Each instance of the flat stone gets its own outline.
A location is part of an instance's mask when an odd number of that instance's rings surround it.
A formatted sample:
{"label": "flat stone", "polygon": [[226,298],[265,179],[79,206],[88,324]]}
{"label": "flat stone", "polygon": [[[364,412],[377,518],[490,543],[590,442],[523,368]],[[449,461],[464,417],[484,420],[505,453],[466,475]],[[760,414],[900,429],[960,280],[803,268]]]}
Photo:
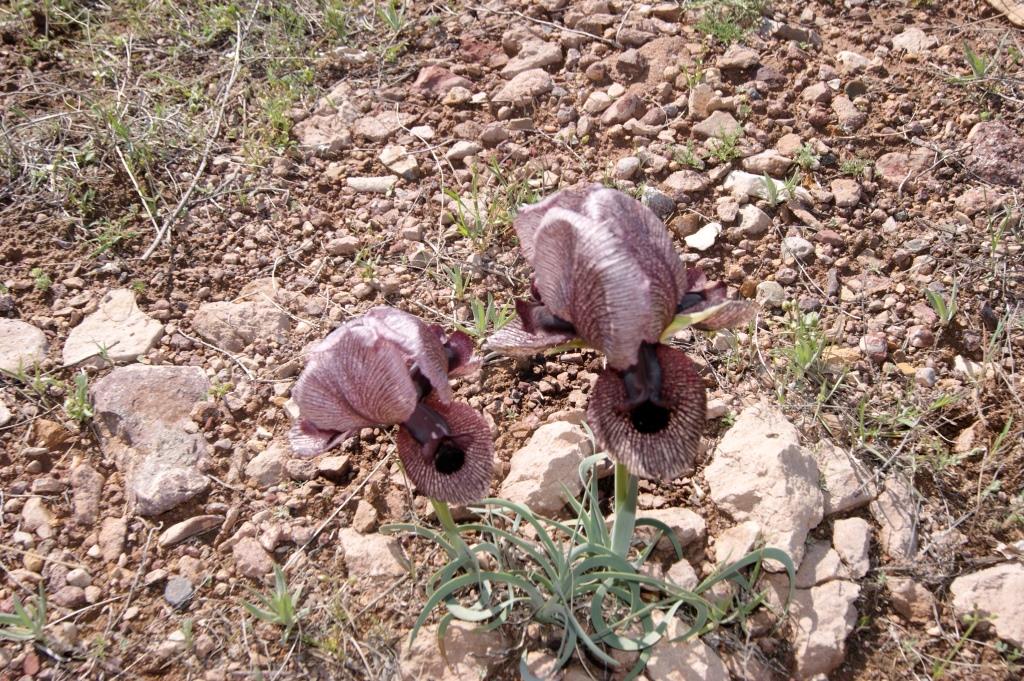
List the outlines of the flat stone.
{"label": "flat stone", "polygon": [[346,455],[338,455],[334,456],[327,456],[320,459],[317,465],[317,471],[320,476],[335,482],[342,480],[348,474],[351,469],[350,458]]}
{"label": "flat stone", "polygon": [[474,86],[471,81],[448,70],[436,64],[432,64],[421,68],[411,88],[425,97],[438,99],[444,96],[455,87],[461,87],[470,89]]}
{"label": "flat stone", "polygon": [[407,152],[406,148],[400,145],[388,145],[378,154],[378,159],[387,169],[406,180],[415,180],[419,175],[418,163],[415,157]]}
{"label": "flat stone", "polygon": [[834,522],[832,544],[841,559],[846,567],[845,575],[852,579],[862,579],[870,569],[870,548],[871,528],[868,522],[861,518],[854,518],[838,519]]}
{"label": "flat stone", "polygon": [[143,355],[159,341],[163,334],[164,325],[142,312],[136,304],[134,293],[128,289],[116,289],[107,293],[100,302],[97,310],[88,316],[70,332],[63,348],[63,361],[65,365],[74,365],[91,358],[102,363],[104,356],[115,363],[136,361],[139,356]]}
{"label": "flat stone", "polygon": [[878,538],[881,546],[887,555],[895,561],[904,561],[912,559],[917,550],[917,505],[913,491],[906,483],[895,477],[889,477],[885,481],[882,489],[875,500],[869,506],[872,515],[879,526]]}
{"label": "flat stone", "polygon": [[72,493],[72,521],[81,527],[91,528],[96,522],[98,518],[102,496],[102,490],[105,480],[104,476],[87,464],[80,464],[73,469],[70,478]]}
{"label": "flat stone", "polygon": [[437,625],[424,626],[410,646],[402,641],[399,663],[399,672],[401,681],[460,681],[489,678],[508,655],[509,647],[499,631],[485,631],[473,623],[453,620],[445,633],[444,646],[447,655],[443,656],[438,646]]}
{"label": "flat stone", "polygon": [[862,195],[862,189],[860,184],[856,180],[847,178],[837,178],[831,182],[831,190],[834,196],[835,206],[843,208],[851,208],[856,206],[860,203]]}
{"label": "flat stone", "polygon": [[193,423],[190,414],[194,404],[207,400],[209,384],[204,371],[198,367],[130,365],[117,368],[94,384],[92,392],[96,423],[99,427],[101,446],[105,454],[112,457],[125,478],[127,490],[140,515],[159,515],[208,490],[210,482],[199,470],[199,464],[205,457],[206,441],[200,434],[187,432]]}
{"label": "flat stone", "polygon": [[984,181],[1019,188],[1024,182],[1024,136],[1001,121],[985,121],[975,125],[970,132],[967,139],[970,146],[967,162],[968,168]]}
{"label": "flat stone", "polygon": [[397,177],[389,175],[390,176],[353,176],[347,177],[345,181],[347,186],[359,193],[375,193],[386,194],[392,191],[397,183]]}
{"label": "flat stone", "polygon": [[806,589],[843,576],[843,565],[838,553],[827,541],[817,540],[808,543],[805,555],[797,573],[795,587]]}
{"label": "flat stone", "polygon": [[743,410],[715,449],[711,462],[705,470],[705,477],[710,489],[710,496],[716,506],[738,522],[753,520],[760,525],[766,546],[778,547],[786,552],[797,566],[802,559],[807,532],[822,520],[823,499],[819,486],[820,474],[813,458],[800,447],[797,429],[775,408],[766,404],[757,404]]}
{"label": "flat stone", "polygon": [[263,451],[258,454],[248,462],[245,468],[245,475],[258,487],[264,489],[280,483],[287,479],[285,464],[289,457],[288,447],[281,443],[273,442]]}
{"label": "flat stone", "polygon": [[913,53],[919,53],[927,51],[938,44],[937,39],[928,35],[921,29],[917,27],[910,27],[892,38],[893,50],[903,50]]}
{"label": "flat stone", "polygon": [[774,149],[769,149],[754,155],[744,158],[741,163],[743,169],[749,172],[759,174],[767,174],[770,176],[784,176],[789,170],[793,163],[792,159],[784,156]]}
{"label": "flat stone", "polygon": [[25,501],[21,515],[21,529],[27,532],[34,532],[44,539],[53,535],[54,515],[39,496],[32,496]]}
{"label": "flat stone", "polygon": [[236,570],[241,575],[259,581],[273,569],[273,560],[256,538],[252,537],[242,537],[232,548],[232,554]]}
{"label": "flat stone", "polygon": [[701,227],[698,231],[691,235],[685,236],[684,241],[688,247],[700,251],[704,251],[709,249],[714,246],[717,239],[724,227],[719,223],[712,222]]}
{"label": "flat stone", "polygon": [[0,370],[13,373],[21,371],[31,374],[34,366],[45,359],[47,347],[46,336],[41,330],[23,321],[12,319],[0,319]]}
{"label": "flat stone", "polygon": [[743,131],[742,127],[730,113],[723,111],[714,111],[707,118],[693,126],[692,131],[694,135],[701,139],[733,137],[741,135]]}
{"label": "flat stone", "polygon": [[859,53],[847,50],[843,50],[836,53],[835,57],[837,64],[839,64],[842,70],[848,73],[866,70],[870,65],[870,60]]}
{"label": "flat stone", "polygon": [[692,170],[682,170],[671,173],[661,184],[661,189],[676,202],[692,202],[698,194],[704,193],[710,186],[710,180],[706,175]]}
{"label": "flat stone", "polygon": [[273,340],[279,343],[285,342],[285,335],[291,326],[291,319],[275,300],[274,288],[276,284],[271,279],[260,279],[252,282],[240,291],[239,298],[232,302],[222,301],[201,304],[192,321],[193,328],[204,339],[224,350],[235,353],[239,352],[258,339]]}
{"label": "flat stone", "polygon": [[1008,562],[956,578],[950,588],[953,598],[953,608],[961,619],[975,613],[990,619],[998,637],[1019,648],[1024,648],[1024,564],[1017,562]]}
{"label": "flat stone", "polygon": [[687,560],[683,559],[672,564],[666,573],[665,576],[669,582],[685,590],[692,590],[699,584],[700,580],[691,564]]}
{"label": "flat stone", "polygon": [[116,562],[124,550],[127,533],[127,520],[123,518],[107,517],[102,520],[97,541],[103,560],[109,563]]}
{"label": "flat stone", "polygon": [[180,576],[173,576],[168,579],[164,589],[164,598],[173,608],[180,608],[189,600],[194,592],[194,588],[191,582],[187,578]]}
{"label": "flat stone", "polygon": [[[706,523],[702,517],[690,509],[674,507],[657,509],[641,510],[637,512],[637,518],[647,518],[660,521],[668,526],[674,533],[675,537],[683,550],[706,539]],[[636,534],[648,541],[653,538],[656,529],[646,526],[637,527]],[[672,547],[671,540],[663,535],[659,540],[656,549],[662,551],[669,551]],[[614,522],[615,513],[609,515],[609,522]]]}
{"label": "flat stone", "polygon": [[760,63],[760,56],[758,52],[754,50],[735,43],[721,56],[716,61],[716,65],[723,70],[727,70],[748,69]]}
{"label": "flat stone", "polygon": [[753,550],[761,535],[761,529],[759,524],[753,521],[744,521],[720,533],[715,537],[714,552],[716,563],[720,565],[733,563],[741,559]]}
{"label": "flat stone", "polygon": [[815,251],[814,246],[808,240],[798,236],[784,237],[782,247],[783,261],[787,264],[791,265],[798,261],[807,261],[814,255]]}
{"label": "flat stone", "polygon": [[527,71],[560,64],[563,58],[561,47],[558,43],[539,40],[530,40],[523,43],[515,57],[509,60],[500,73],[503,78],[509,79]]}
{"label": "flat stone", "polygon": [[84,590],[80,587],[69,585],[65,585],[50,597],[50,601],[57,606],[71,610],[76,610],[86,606],[88,602],[86,598]]}
{"label": "flat stone", "polygon": [[637,95],[631,94],[626,94],[613,102],[603,113],[601,119],[602,125],[607,126],[624,123],[633,118],[640,118],[643,114],[643,103]]}
{"label": "flat stone", "polygon": [[492,98],[495,103],[506,103],[518,106],[528,106],[537,98],[548,93],[553,89],[554,85],[551,75],[543,69],[531,69],[518,74],[496,92]]}
{"label": "flat stone", "polygon": [[613,170],[613,175],[616,179],[623,180],[630,180],[637,172],[641,166],[641,159],[636,156],[626,156],[618,160]]}
{"label": "flat stone", "polygon": [[174,524],[159,535],[158,542],[159,546],[163,548],[170,547],[194,537],[219,528],[225,518],[219,515],[198,515]]}
{"label": "flat stone", "polygon": [[767,280],[758,283],[755,294],[755,302],[765,307],[780,309],[787,299],[785,289],[777,281]]}
{"label": "flat stone", "polygon": [[526,445],[513,454],[510,461],[510,470],[500,488],[499,497],[528,506],[533,512],[543,515],[550,515],[559,512],[566,503],[566,494],[574,497],[583,489],[577,470],[581,461],[592,453],[591,440],[580,426],[565,421],[544,424],[535,431]]}
{"label": "flat stone", "polygon": [[[768,192],[764,175],[759,175],[740,170],[733,170],[726,177],[723,188],[731,193],[738,200],[742,202],[753,199],[767,198]],[[806,203],[812,203],[812,198],[809,192],[802,187],[797,187],[794,192],[795,197],[789,197],[788,192],[783,182],[768,176],[767,180],[773,182],[779,200],[787,200],[791,198],[795,198]]]}
{"label": "flat stone", "polygon": [[482,150],[482,145],[472,141],[463,140],[457,142],[446,152],[445,157],[447,161],[460,161],[469,156],[477,154]]}
{"label": "flat stone", "polygon": [[856,624],[857,612],[854,604],[860,593],[860,587],[852,582],[835,580],[809,589],[795,589],[790,611],[792,615],[793,629],[792,641],[796,666],[796,679],[809,679],[819,674],[828,674],[842,663],[845,656],[845,640]]}
{"label": "flat stone", "polygon": [[895,610],[905,619],[910,621],[925,622],[931,621],[935,615],[936,602],[932,593],[921,584],[909,577],[898,577],[888,576],[885,583]]}
{"label": "flat stone", "polygon": [[400,544],[396,538],[379,534],[361,534],[353,528],[343,528],[338,535],[339,545],[350,577],[368,579],[385,577],[392,578],[400,577],[409,571],[408,563],[402,552]]}
{"label": "flat stone", "polygon": [[868,115],[856,107],[850,99],[845,95],[837,95],[832,102],[832,108],[837,117],[839,127],[844,131],[848,133],[854,132],[864,126],[868,119]]}
{"label": "flat stone", "polygon": [[[728,681],[730,677],[725,665],[712,648],[698,638],[681,641],[671,641],[684,633],[680,626],[680,620],[674,618],[669,624],[665,636],[652,647],[652,651],[645,670],[646,677],[660,681]],[[656,616],[656,623],[660,623],[661,618]],[[662,614],[657,610],[656,615]]]}
{"label": "flat stone", "polygon": [[612,104],[613,100],[607,93],[599,90],[593,92],[588,96],[583,105],[583,110],[587,113],[593,115],[603,112]]}
{"label": "flat stone", "polygon": [[824,515],[828,516],[862,507],[874,497],[875,486],[871,474],[861,462],[848,452],[836,446],[831,441],[823,440],[811,447],[811,452],[823,477],[824,487]]}
{"label": "flat stone", "polygon": [[377,143],[386,141],[400,130],[408,126],[417,118],[413,115],[389,110],[370,116],[365,116],[358,119],[352,124],[352,131],[355,135]]}
{"label": "flat stone", "polygon": [[757,206],[753,204],[747,204],[739,209],[740,222],[739,227],[740,233],[746,238],[759,238],[767,233],[771,228],[773,223],[771,217]]}

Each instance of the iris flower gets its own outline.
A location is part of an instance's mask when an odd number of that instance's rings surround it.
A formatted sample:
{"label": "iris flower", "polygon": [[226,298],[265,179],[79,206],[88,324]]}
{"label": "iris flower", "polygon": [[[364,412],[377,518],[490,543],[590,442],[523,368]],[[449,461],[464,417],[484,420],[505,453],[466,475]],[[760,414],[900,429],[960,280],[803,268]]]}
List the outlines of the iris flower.
{"label": "iris flower", "polygon": [[719,329],[747,322],[756,309],[752,303],[726,299],[725,283],[710,283],[700,270],[684,268],[664,225],[651,210],[625,194],[596,184],[558,192],[540,203],[522,210],[514,223],[523,252],[533,268],[532,300],[517,303],[518,316],[488,341],[491,349],[523,357],[557,347],[581,342],[604,353],[608,364],[596,382],[588,409],[588,420],[600,445],[636,476],[667,480],[693,472],[706,408],[705,386],[693,363],[683,352],[663,344],[661,340],[689,324],[704,329]]}
{"label": "iris flower", "polygon": [[362,428],[385,425],[400,425],[397,440],[399,456],[407,473],[420,491],[435,499],[453,503],[470,503],[487,494],[492,473],[493,448],[488,426],[480,414],[467,405],[454,402],[448,377],[473,371],[472,341],[460,331],[447,337],[440,327],[428,325],[413,315],[392,308],[379,307],[343,324],[312,349],[305,368],[292,393],[300,415],[289,435],[292,448],[298,455],[313,456],[333,447]]}

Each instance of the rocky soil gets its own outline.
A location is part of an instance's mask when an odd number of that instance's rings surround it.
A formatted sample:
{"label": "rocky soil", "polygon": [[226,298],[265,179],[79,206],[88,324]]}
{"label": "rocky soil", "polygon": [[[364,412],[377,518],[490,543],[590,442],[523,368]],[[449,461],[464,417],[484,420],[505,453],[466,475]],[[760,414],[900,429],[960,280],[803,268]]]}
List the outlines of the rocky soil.
{"label": "rocky soil", "polygon": [[[252,1],[222,15],[182,4],[197,41],[188,44],[154,18],[143,32],[117,6],[76,15],[12,9],[0,15],[0,153],[5,181],[0,189],[0,611],[46,594],[47,628],[40,644],[0,643],[0,679],[516,678],[524,652],[534,675],[550,679],[551,654],[534,629],[519,624],[484,633],[460,624],[447,633],[448,668],[435,646],[436,619],[409,649],[408,636],[440,552],[421,540],[376,532],[387,521],[434,522],[429,504],[403,479],[389,430],[375,429],[314,460],[291,457],[286,436],[294,412],[288,393],[303,364],[303,349],[341,322],[379,304],[393,305],[478,338],[485,365],[456,391],[492,422],[498,459],[492,491],[548,514],[566,514],[563,486],[580,489],[572,473],[593,446],[581,419],[601,359],[587,350],[516,363],[487,351],[484,341],[528,291],[528,271],[510,228],[517,206],[578,182],[601,182],[635,195],[667,221],[683,258],[762,306],[754,324],[734,333],[682,332],[674,341],[699,362],[710,394],[707,453],[693,478],[641,485],[640,508],[676,529],[687,559],[660,563],[669,579],[688,587],[757,546],[782,547],[798,566],[794,593],[772,565],[760,583],[766,606],[693,641],[658,644],[645,673],[652,679],[1011,679],[1021,675],[1024,640],[1024,378],[1024,291],[1020,189],[1024,182],[1024,35],[986,3],[970,0],[651,3],[494,0],[486,3],[348,5],[271,11]],[[170,67],[208,124],[137,142],[141,98],[90,128],[89,107],[136,91],[144,70]],[[308,54],[298,63],[305,88],[282,108],[258,110],[259,90],[280,87],[266,64],[274,22],[292,21]],[[290,587],[302,586],[300,634],[282,641],[281,629],[251,617],[242,604],[270,591],[274,565],[284,566]],[[564,679],[618,678],[584,658],[565,671]],[[153,111],[152,130],[187,120],[185,104],[171,115]],[[83,44],[119,64],[114,71],[82,58]]]}

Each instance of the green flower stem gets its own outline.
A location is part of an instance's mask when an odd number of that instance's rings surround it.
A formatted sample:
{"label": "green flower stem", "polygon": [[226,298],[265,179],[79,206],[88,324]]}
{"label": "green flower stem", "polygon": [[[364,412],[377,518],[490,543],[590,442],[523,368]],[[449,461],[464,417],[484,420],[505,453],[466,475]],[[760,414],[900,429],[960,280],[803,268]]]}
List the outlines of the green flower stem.
{"label": "green flower stem", "polygon": [[638,484],[637,479],[631,475],[625,465],[616,463],[614,474],[614,487],[615,491],[614,506],[615,518],[612,531],[612,543],[611,550],[626,560],[635,527]]}
{"label": "green flower stem", "polygon": [[440,523],[442,527],[452,540],[457,540],[459,537],[457,529],[455,525],[454,520],[447,502],[431,498],[431,502]]}

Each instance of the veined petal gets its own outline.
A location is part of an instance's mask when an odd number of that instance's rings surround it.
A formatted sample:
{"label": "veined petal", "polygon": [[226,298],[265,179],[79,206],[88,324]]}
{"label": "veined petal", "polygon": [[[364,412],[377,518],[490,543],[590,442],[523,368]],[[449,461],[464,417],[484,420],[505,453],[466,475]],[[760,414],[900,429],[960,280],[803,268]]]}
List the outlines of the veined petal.
{"label": "veined petal", "polygon": [[398,452],[408,476],[420,492],[429,497],[456,504],[467,504],[485,497],[489,491],[493,470],[493,445],[489,429],[483,417],[470,406],[457,402],[445,404],[436,399],[428,399],[426,403],[432,417],[441,419],[436,431],[449,433],[434,441],[420,442],[414,435],[414,429],[400,427],[397,439]]}
{"label": "veined petal", "polygon": [[414,315],[390,307],[380,306],[369,311],[360,318],[361,323],[373,329],[383,339],[387,339],[402,349],[410,366],[414,365],[429,382],[435,393],[443,402],[451,401],[452,394],[448,379],[449,373],[449,360],[442,341],[430,326]]}
{"label": "veined petal", "polygon": [[645,478],[667,480],[693,472],[698,454],[706,412],[706,394],[703,382],[689,358],[683,352],[659,344],[655,349],[660,371],[661,393],[655,401],[649,400],[631,407],[623,372],[608,368],[600,374],[592,392],[588,409],[588,421],[600,446],[606,448],[610,456],[627,467],[632,474]]}
{"label": "veined petal", "polygon": [[339,338],[339,342],[326,352],[319,352],[300,377],[293,391],[293,397],[303,419],[318,430],[342,433],[373,425],[399,423],[405,420],[415,407],[418,395],[402,350],[366,326],[356,325],[348,328]]}
{"label": "veined petal", "polygon": [[600,185],[583,185],[562,190],[533,205],[522,207],[517,214],[513,225],[520,242],[520,248],[527,259],[532,264],[535,251],[535,242],[537,231],[548,211],[556,207],[579,213],[586,198],[586,194],[591,187]]}
{"label": "veined petal", "polygon": [[527,357],[573,342],[577,337],[575,333],[565,332],[555,332],[540,330],[532,334],[524,329],[522,322],[519,318],[512,318],[503,327],[488,338],[486,343],[487,349],[516,357]]}
{"label": "veined petal", "polygon": [[300,456],[314,456],[330,449],[339,444],[348,437],[349,433],[319,429],[306,419],[300,418],[293,426],[289,432],[289,442],[294,453]]}

